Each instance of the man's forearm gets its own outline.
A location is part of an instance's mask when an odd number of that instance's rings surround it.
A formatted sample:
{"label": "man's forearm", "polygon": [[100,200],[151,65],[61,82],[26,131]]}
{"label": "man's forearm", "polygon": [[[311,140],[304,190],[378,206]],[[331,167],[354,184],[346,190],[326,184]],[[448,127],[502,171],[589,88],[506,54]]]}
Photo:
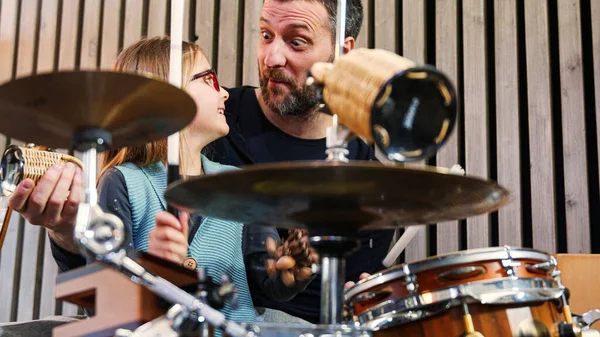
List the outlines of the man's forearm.
{"label": "man's forearm", "polygon": [[57,232],[59,231],[48,230],[48,234],[51,239],[59,246],[65,250],[71,253],[76,254],[81,254],[79,249],[75,242],[74,237],[73,231],[65,231]]}

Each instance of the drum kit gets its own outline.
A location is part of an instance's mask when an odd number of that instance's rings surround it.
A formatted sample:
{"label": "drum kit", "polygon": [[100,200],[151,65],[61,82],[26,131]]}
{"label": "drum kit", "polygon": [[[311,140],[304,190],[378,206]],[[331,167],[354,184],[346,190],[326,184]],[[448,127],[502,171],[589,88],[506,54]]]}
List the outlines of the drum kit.
{"label": "drum kit", "polygon": [[[431,67],[420,67],[398,55],[380,50],[357,50],[339,57],[332,63],[318,63],[313,66],[307,84],[315,88],[322,100],[322,110],[335,116],[327,137],[327,160],[257,165],[238,170],[201,176],[170,184],[165,195],[168,202],[176,208],[204,215],[247,223],[277,224],[282,227],[308,229],[310,245],[319,253],[319,267],[322,279],[320,324],[307,325],[231,322],[199,296],[187,292],[145,269],[124,251],[125,231],[120,219],[101,210],[97,205],[96,176],[96,154],[111,147],[122,147],[153,141],[173,134],[191,122],[197,109],[188,94],[170,84],[137,75],[91,71],[61,72],[19,79],[0,86],[0,116],[11,123],[0,124],[0,133],[55,148],[71,148],[82,152],[85,196],[78,210],[75,237],[83,254],[114,267],[171,304],[168,313],[133,330],[115,330],[116,336],[180,336],[186,330],[197,335],[211,335],[206,326],[222,329],[227,336],[469,336],[600,336],[590,325],[600,317],[600,310],[580,316],[572,314],[555,258],[538,250],[509,247],[489,248],[452,253],[392,267],[363,280],[344,292],[345,257],[358,247],[357,231],[368,229],[396,228],[460,219],[497,210],[508,201],[509,192],[493,182],[450,173],[448,169],[424,166],[412,166],[408,163],[434,155],[450,136],[456,118],[457,101],[453,86],[444,75]],[[28,169],[42,156],[41,152],[12,146],[3,158],[0,174],[3,194],[9,194],[23,177],[39,178],[51,164],[72,159],[61,155],[46,155],[45,165],[37,170]],[[395,165],[347,161],[345,143],[356,135],[376,145]],[[344,16],[340,15],[338,31],[344,31]]]}

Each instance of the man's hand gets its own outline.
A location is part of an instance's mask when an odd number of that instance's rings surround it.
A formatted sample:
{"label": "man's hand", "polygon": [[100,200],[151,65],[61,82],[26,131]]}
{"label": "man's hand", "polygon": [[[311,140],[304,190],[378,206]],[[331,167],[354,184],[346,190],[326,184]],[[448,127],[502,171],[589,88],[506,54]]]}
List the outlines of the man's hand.
{"label": "man's hand", "polygon": [[34,225],[45,227],[48,231],[49,236],[61,247],[73,253],[79,253],[73,239],[73,230],[75,225],[78,207],[83,187],[81,168],[72,163],[68,163],[63,166],[57,164],[53,166],[41,177],[36,186],[33,180],[27,179],[22,181],[8,199],[8,206],[22,215],[24,219]]}
{"label": "man's hand", "polygon": [[308,232],[303,229],[289,229],[288,233],[288,237],[279,248],[276,241],[269,236],[265,242],[267,252],[272,258],[266,259],[265,264],[266,270],[270,277],[275,277],[279,274],[284,284],[288,287],[293,287],[296,281],[308,281],[313,275],[311,265],[319,262],[319,255],[309,246],[308,237]]}
{"label": "man's hand", "polygon": [[[351,281],[349,281],[344,284],[344,290],[347,290],[351,288],[355,285],[355,282]],[[365,279],[371,276],[371,275],[367,273],[363,273],[359,276],[360,280],[361,280]]]}
{"label": "man's hand", "polygon": [[156,226],[151,232],[149,236],[149,243],[148,252],[153,255],[176,263],[181,264],[187,255],[188,249],[188,226],[189,216],[184,212],[180,212],[179,220],[174,216],[167,212],[163,211],[156,214]]}

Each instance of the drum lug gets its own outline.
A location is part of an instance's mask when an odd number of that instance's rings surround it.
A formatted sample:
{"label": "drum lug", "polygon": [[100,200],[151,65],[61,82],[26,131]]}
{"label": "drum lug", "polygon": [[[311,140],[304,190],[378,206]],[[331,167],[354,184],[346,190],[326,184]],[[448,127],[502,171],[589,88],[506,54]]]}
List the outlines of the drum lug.
{"label": "drum lug", "polygon": [[577,315],[573,314],[573,321],[583,328],[586,328],[598,321],[600,321],[600,309],[593,309],[581,315]]}
{"label": "drum lug", "polygon": [[418,289],[417,276],[411,273],[411,272],[408,265],[405,264],[403,267],[403,270],[406,276],[404,278],[404,286],[405,284],[407,290],[410,294],[414,294]]}
{"label": "drum lug", "polygon": [[515,262],[511,259],[504,259],[506,260],[502,260],[502,264],[507,275],[512,277],[516,277],[516,273],[514,269],[514,268],[519,266],[522,264],[519,262]]}
{"label": "drum lug", "polygon": [[507,275],[511,277],[517,277],[514,268],[519,266],[522,264],[519,262],[514,262],[512,258],[510,252],[510,247],[506,246],[505,247],[505,251],[507,255],[507,258],[502,260],[501,262],[503,267],[506,274]]}
{"label": "drum lug", "polygon": [[545,262],[532,265],[527,265],[526,268],[529,272],[538,273],[542,272],[546,274],[550,272],[550,271],[554,271],[556,267],[556,263],[554,263],[551,261],[549,262]]}

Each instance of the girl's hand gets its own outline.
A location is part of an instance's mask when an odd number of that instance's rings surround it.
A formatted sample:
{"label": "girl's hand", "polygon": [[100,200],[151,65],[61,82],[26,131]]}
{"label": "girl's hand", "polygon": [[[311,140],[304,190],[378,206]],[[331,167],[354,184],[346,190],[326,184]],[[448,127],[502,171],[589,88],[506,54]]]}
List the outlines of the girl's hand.
{"label": "girl's hand", "polygon": [[188,223],[189,217],[186,212],[181,212],[179,220],[169,213],[165,211],[160,211],[156,217],[156,226],[151,232],[149,236],[149,245],[148,252],[153,255],[175,263],[181,264],[187,255],[188,249]]}

